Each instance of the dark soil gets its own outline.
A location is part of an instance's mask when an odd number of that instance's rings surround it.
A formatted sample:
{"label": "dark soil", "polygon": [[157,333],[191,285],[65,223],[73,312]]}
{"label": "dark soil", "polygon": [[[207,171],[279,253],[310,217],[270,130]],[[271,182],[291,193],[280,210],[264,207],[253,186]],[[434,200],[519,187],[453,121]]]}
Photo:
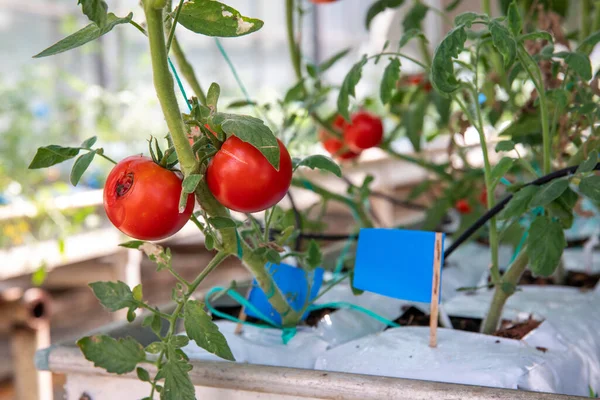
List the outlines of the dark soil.
{"label": "dark soil", "polygon": [[[589,275],[581,272],[567,271],[564,283],[561,285],[566,286],[575,287],[583,289],[593,289],[600,279],[600,274]],[[547,285],[557,285],[554,277],[533,277],[531,271],[527,270],[523,275],[519,284],[528,285],[532,284],[544,286]]]}

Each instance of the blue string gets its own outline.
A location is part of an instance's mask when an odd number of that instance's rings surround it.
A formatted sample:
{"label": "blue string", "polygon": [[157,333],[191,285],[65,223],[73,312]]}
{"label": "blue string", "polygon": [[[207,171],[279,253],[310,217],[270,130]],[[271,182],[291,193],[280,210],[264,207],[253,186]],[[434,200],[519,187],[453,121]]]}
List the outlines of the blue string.
{"label": "blue string", "polygon": [[188,100],[188,98],[182,83],[172,62],[170,58],[167,58],[170,67],[173,73],[180,90],[184,98],[190,112],[192,110],[192,106],[190,104]]}
{"label": "blue string", "polygon": [[219,50],[229,67],[237,83],[244,95],[248,103],[252,103],[249,95],[235,68],[228,55],[227,54],[218,38],[215,38],[215,42]]}
{"label": "blue string", "polygon": [[[235,291],[229,288],[218,287],[214,287],[207,293],[205,302],[208,309],[214,314],[222,318],[239,323],[245,323],[263,328],[279,327],[279,325],[265,315],[244,297]],[[245,308],[250,310],[261,319],[271,325],[258,324],[242,321],[239,319],[230,315],[222,313],[217,310],[211,305],[210,300],[211,296],[218,292],[224,292],[227,294]]]}
{"label": "blue string", "polygon": [[501,177],[500,182],[507,186],[510,186],[511,184],[512,183],[505,178],[506,177]]}

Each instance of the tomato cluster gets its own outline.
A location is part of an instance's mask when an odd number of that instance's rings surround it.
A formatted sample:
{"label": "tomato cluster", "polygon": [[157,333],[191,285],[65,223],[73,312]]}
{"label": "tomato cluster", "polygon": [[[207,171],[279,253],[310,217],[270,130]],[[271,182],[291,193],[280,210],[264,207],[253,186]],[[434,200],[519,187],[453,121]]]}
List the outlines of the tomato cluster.
{"label": "tomato cluster", "polygon": [[378,146],[381,142],[383,138],[383,125],[380,118],[364,111],[360,111],[352,115],[350,124],[341,116],[337,115],[333,123],[333,129],[340,133],[340,138],[327,131],[323,130],[319,132],[319,138],[326,150],[333,156],[341,160],[346,160],[353,159],[359,156],[362,151],[369,148]]}

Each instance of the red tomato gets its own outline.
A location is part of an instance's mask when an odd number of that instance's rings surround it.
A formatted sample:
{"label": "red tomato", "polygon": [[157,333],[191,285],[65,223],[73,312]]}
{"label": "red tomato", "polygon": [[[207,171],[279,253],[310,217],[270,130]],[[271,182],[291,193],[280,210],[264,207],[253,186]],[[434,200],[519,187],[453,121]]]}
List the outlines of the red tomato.
{"label": "red tomato", "polygon": [[432,86],[431,84],[427,79],[425,74],[423,73],[420,73],[416,74],[408,75],[406,78],[407,83],[412,86],[422,86],[423,88],[426,92],[430,92],[432,90]]}
{"label": "red tomato", "polygon": [[[360,155],[360,152],[355,152],[347,149],[342,140],[334,136],[330,133],[324,130],[319,132],[319,138],[322,143],[324,148],[335,158],[342,160],[348,160],[356,158]],[[341,115],[337,115],[333,122],[333,128],[342,134],[349,124]]]}
{"label": "red tomato", "polygon": [[117,229],[129,236],[141,240],[159,240],[175,234],[185,225],[194,209],[194,194],[189,194],[184,212],[179,213],[179,200],[182,189],[182,179],[174,172],[166,169],[153,162],[150,158],[138,155],[127,157],[117,164],[108,175],[104,191],[104,208],[109,219]]}
{"label": "red tomato", "polygon": [[241,140],[234,136],[230,136],[223,144],[221,148],[209,163],[206,173],[207,184],[212,193],[220,203],[232,210],[243,212],[258,212],[273,206],[283,198],[290,186],[292,177],[292,163],[290,155],[282,142],[278,140],[280,152],[280,159],[279,172],[275,169],[261,153],[252,145]]}
{"label": "red tomato", "polygon": [[345,129],[343,137],[345,142],[350,150],[357,152],[379,145],[383,138],[383,125],[381,119],[366,112],[361,111],[353,115],[351,124]]}
{"label": "red tomato", "polygon": [[462,214],[467,214],[471,212],[471,207],[467,200],[465,199],[461,199],[456,202],[455,207],[458,212]]}

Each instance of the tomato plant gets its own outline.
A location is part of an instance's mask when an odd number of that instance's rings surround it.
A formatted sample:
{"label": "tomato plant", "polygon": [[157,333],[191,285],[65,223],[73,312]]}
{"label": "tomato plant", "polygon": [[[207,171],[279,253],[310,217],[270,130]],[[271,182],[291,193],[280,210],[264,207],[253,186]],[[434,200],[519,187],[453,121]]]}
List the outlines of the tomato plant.
{"label": "tomato plant", "polygon": [[207,184],[215,198],[222,204],[232,210],[249,213],[262,211],[273,206],[283,198],[289,189],[292,177],[292,161],[287,149],[278,138],[277,142],[280,150],[279,167],[277,171],[256,148],[234,136],[230,136],[225,142],[209,163],[206,173]]}
{"label": "tomato plant", "polygon": [[194,196],[190,192],[184,211],[179,213],[179,203],[182,190],[182,179],[174,172],[157,165],[152,159],[142,156],[131,156],[119,162],[108,175],[103,194],[105,211],[108,217],[115,227],[130,237],[142,240],[160,240],[172,235],[179,231],[189,219],[194,209]]}
{"label": "tomato plant", "polygon": [[383,125],[381,119],[373,115],[363,111],[362,111],[352,115],[351,123],[346,126],[344,130],[343,137],[345,142],[350,149],[355,152],[359,152],[366,149],[378,146],[381,142],[383,138]]}

